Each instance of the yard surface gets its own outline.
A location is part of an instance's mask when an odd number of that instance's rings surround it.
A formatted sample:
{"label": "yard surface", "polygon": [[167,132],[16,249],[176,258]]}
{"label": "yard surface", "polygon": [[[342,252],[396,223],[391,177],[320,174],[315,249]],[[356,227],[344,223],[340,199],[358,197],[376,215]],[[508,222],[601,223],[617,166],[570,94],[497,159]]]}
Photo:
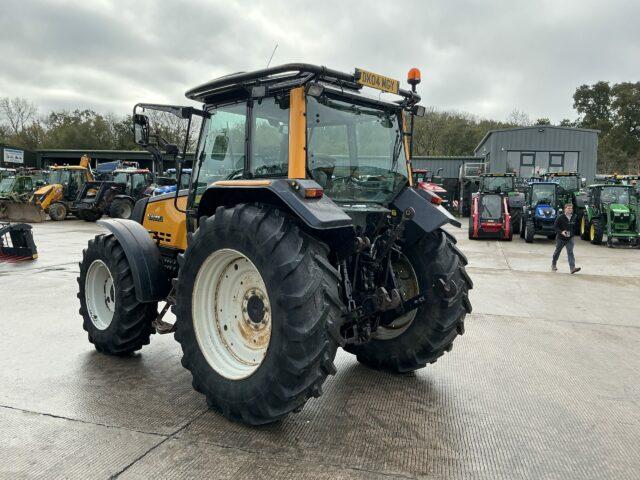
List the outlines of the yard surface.
{"label": "yard surface", "polygon": [[40,256],[37,261],[17,264],[0,263],[0,439],[0,478],[169,478],[332,479],[336,478],[547,479],[636,479],[640,470],[640,251],[626,248],[610,249],[576,239],[575,255],[582,272],[570,276],[564,252],[556,274],[549,271],[554,242],[538,236],[532,245],[515,236],[513,242],[469,241],[465,231],[452,231],[469,260],[468,271],[475,284],[471,296],[474,312],[466,320],[466,334],[455,341],[453,350],[435,364],[406,377],[368,370],[343,350],[336,356],[337,374],[326,381],[322,398],[310,400],[302,411],[277,424],[255,429],[232,423],[207,408],[204,397],[192,390],[190,373],[180,365],[181,349],[171,335],[154,335],[150,344],[130,358],[113,358],[97,353],[87,340],[78,311],[76,276],[83,246],[103,228],[80,220],[35,224],[34,233]]}

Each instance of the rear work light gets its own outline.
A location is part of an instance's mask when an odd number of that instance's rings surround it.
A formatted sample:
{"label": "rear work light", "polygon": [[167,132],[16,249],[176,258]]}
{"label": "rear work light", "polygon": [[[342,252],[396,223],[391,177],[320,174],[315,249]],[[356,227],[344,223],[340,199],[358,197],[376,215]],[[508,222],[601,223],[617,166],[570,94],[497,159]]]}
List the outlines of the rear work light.
{"label": "rear work light", "polygon": [[312,180],[294,180],[289,182],[290,186],[301,196],[308,199],[318,199],[323,197],[324,191],[322,187],[319,184]]}
{"label": "rear work light", "polygon": [[308,188],[304,190],[304,197],[307,198],[321,198],[323,195],[323,188]]}

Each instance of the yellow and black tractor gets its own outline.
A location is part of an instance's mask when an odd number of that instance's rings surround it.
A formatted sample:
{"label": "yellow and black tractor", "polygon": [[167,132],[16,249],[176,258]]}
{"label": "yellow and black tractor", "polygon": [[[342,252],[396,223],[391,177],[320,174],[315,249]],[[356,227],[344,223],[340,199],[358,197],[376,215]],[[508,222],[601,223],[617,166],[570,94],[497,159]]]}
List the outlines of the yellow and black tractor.
{"label": "yellow and black tractor", "polygon": [[[269,423],[301,409],[309,398],[319,396],[326,376],[335,373],[334,358],[340,346],[371,368],[406,373],[435,362],[464,330],[464,318],[471,310],[468,293],[473,284],[465,270],[467,260],[444,225],[461,226],[430,191],[413,188],[409,146],[414,115],[425,114],[415,87],[420,81],[418,69],[409,71],[410,90],[400,88],[399,81],[362,70],[347,73],[308,64],[290,64],[216,79],[186,92],[189,99],[202,103],[204,108],[139,104],[134,107],[134,141],[152,151],[174,155],[177,149],[154,132],[146,111],[151,110],[173,113],[188,123],[187,138],[177,161],[179,185],[182,169],[192,168],[188,189],[138,200],[131,220],[114,219],[98,221],[109,231],[90,241],[83,254],[78,281],[83,326],[96,349],[110,355],[127,355],[149,343],[151,334],[173,332],[183,351],[182,364],[192,373],[194,388],[205,395],[209,406],[233,420],[251,424]],[[184,161],[192,119],[202,118],[194,164]],[[177,317],[174,325],[162,319],[170,306]]]}
{"label": "yellow and black tractor", "polygon": [[52,166],[49,178],[49,184],[35,191],[32,200],[32,207],[45,212],[54,221],[64,220],[69,214],[74,212],[74,203],[85,182],[89,181],[93,181],[94,177],[90,167],[90,158],[86,155],[82,155],[79,165]]}

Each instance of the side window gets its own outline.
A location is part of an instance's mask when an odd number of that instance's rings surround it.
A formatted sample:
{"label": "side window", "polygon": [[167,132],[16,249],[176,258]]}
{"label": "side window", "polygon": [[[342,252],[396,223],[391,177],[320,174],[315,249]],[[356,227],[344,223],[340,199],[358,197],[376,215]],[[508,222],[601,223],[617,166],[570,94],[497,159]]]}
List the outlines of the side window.
{"label": "side window", "polygon": [[140,191],[145,188],[146,183],[145,178],[145,174],[134,174],[132,179],[132,183],[133,191],[137,193],[139,191]]}
{"label": "side window", "polygon": [[220,107],[213,111],[205,126],[205,130],[197,160],[200,165],[198,180],[198,186],[205,186],[214,181],[233,178],[242,174],[244,168],[246,125],[246,103],[241,103]]}
{"label": "side window", "polygon": [[281,98],[265,98],[254,103],[253,108],[252,140],[250,165],[251,171],[255,176],[276,175],[286,175],[288,170],[289,110],[289,97]]}

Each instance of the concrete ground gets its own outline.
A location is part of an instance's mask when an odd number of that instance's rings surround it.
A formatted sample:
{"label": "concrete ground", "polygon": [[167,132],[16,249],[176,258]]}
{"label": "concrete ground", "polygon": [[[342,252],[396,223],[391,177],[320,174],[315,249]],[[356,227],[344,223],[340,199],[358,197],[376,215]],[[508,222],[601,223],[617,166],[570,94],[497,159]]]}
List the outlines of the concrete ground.
{"label": "concrete ground", "polygon": [[564,253],[557,274],[549,271],[552,242],[541,237],[534,243],[467,240],[465,231],[457,231],[460,246],[470,259],[468,270],[476,285],[471,295],[474,311],[466,323],[466,334],[455,341],[454,348],[437,363],[406,377],[367,370],[342,350],[336,358],[338,374],[326,381],[322,398],[309,401],[303,411],[269,427],[250,428],[235,424],[206,409],[204,397],[192,390],[190,374],[180,366],[181,350],[171,335],[154,336],[150,345],[131,358],[111,358],[97,353],[88,342],[78,312],[76,275],[83,246],[101,227],[79,221],[38,223],[33,230],[41,258],[31,263],[0,264],[0,478],[235,478],[295,479],[371,478],[638,479],[640,468],[640,320],[637,313],[640,296],[640,250],[599,248],[577,239],[576,254],[582,273],[569,275]]}

